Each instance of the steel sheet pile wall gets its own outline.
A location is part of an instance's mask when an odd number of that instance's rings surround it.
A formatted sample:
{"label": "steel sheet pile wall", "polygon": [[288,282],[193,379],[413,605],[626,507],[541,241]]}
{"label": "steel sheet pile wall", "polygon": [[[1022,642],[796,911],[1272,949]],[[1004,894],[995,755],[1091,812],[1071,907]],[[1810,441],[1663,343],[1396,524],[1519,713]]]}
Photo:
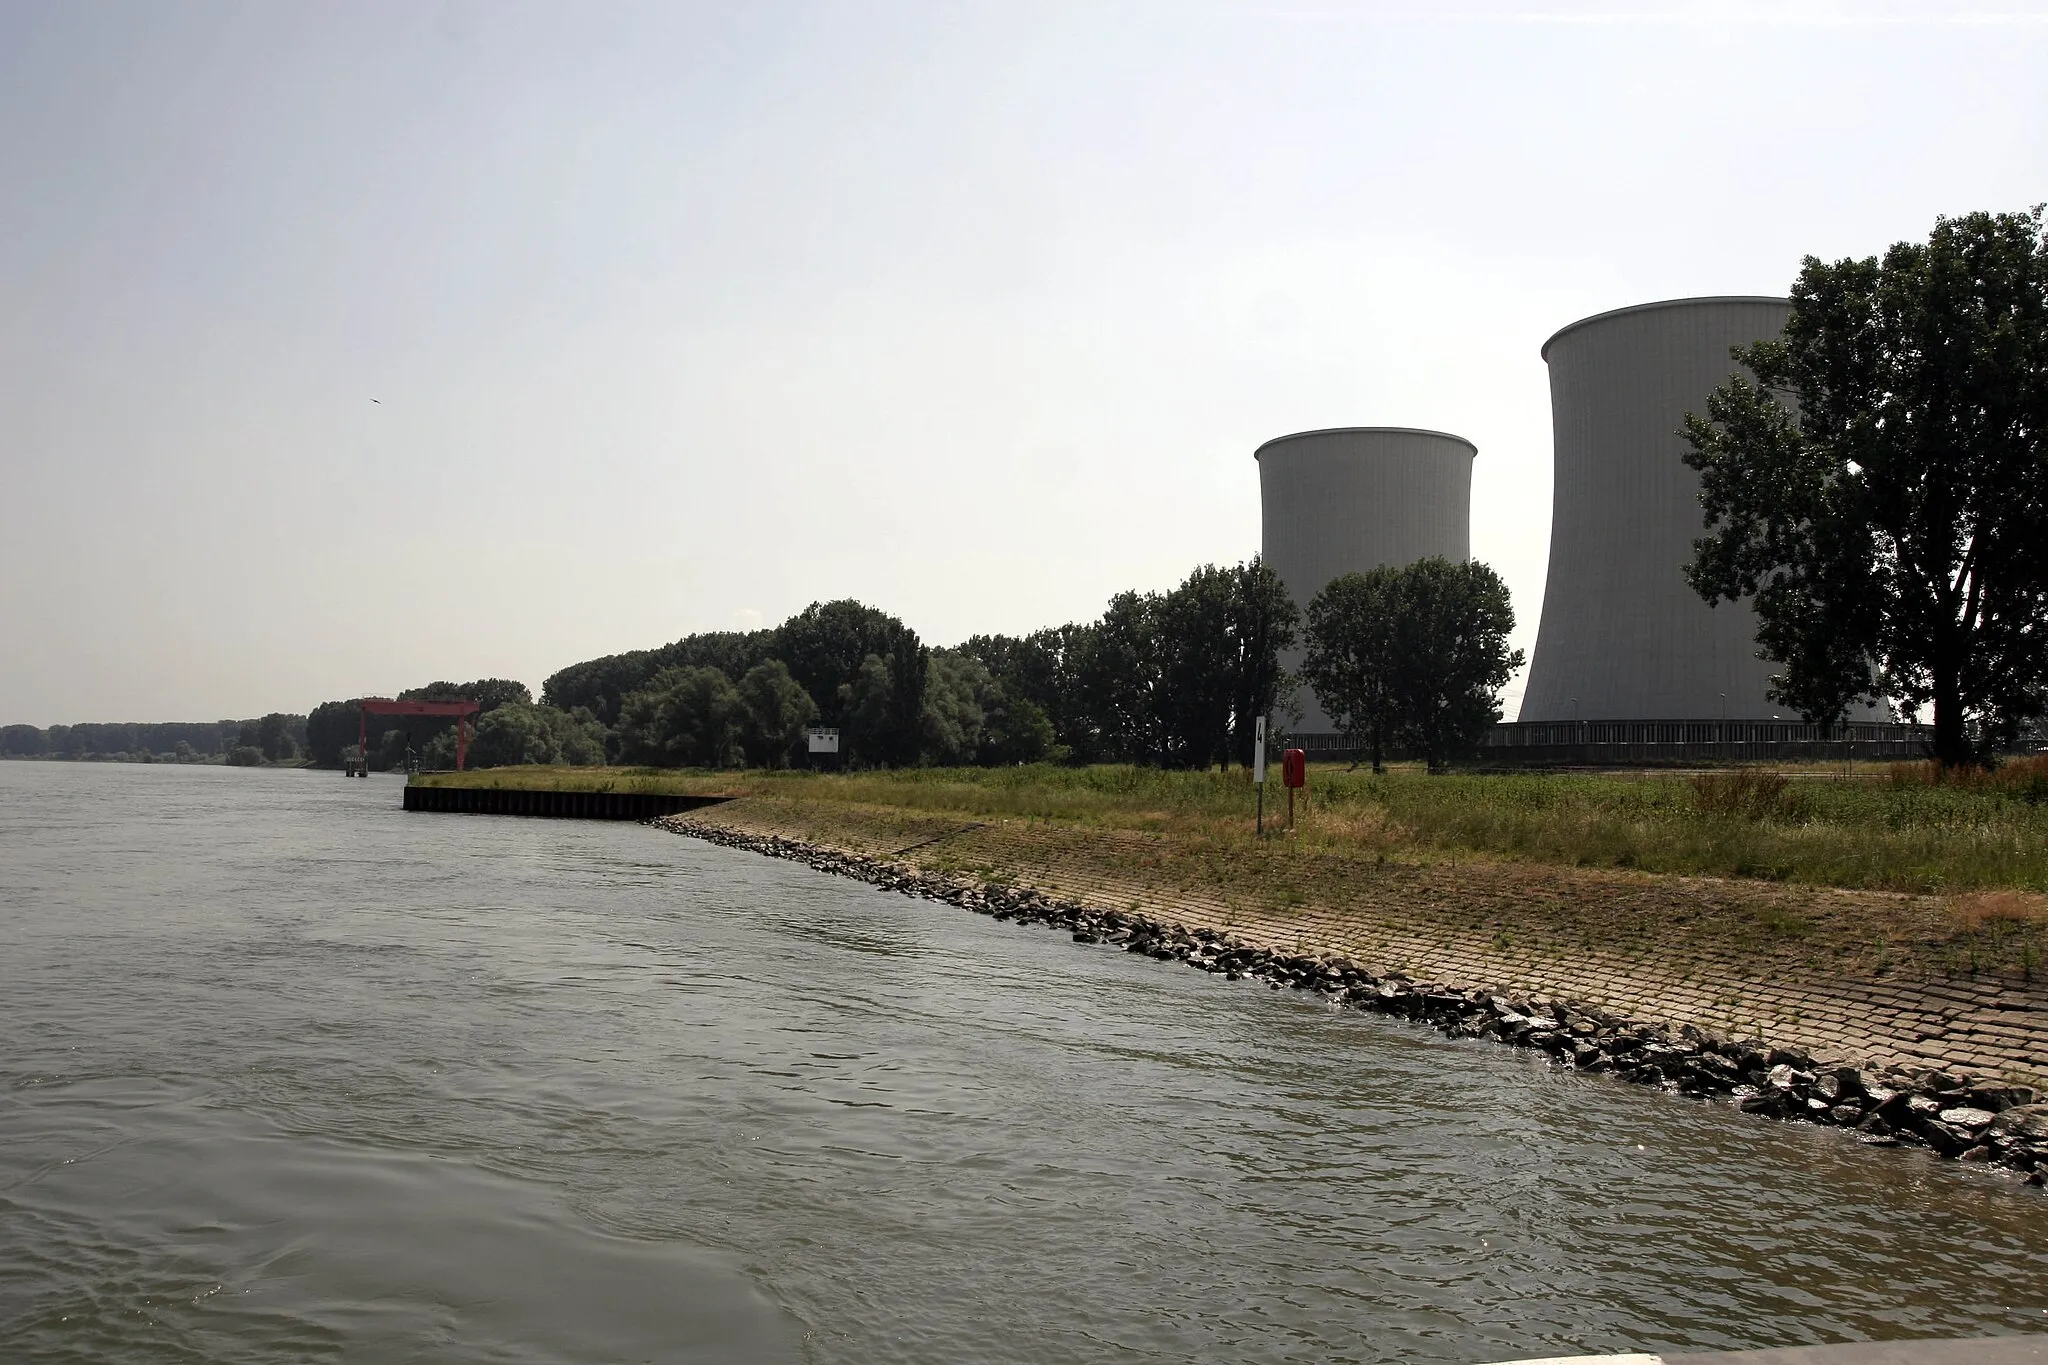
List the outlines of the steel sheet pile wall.
{"label": "steel sheet pile wall", "polygon": [[[1342,574],[1434,556],[1460,561],[1470,558],[1470,489],[1475,446],[1464,438],[1440,432],[1405,428],[1366,427],[1310,431],[1269,440],[1254,453],[1260,468],[1262,512],[1262,556],[1286,584],[1297,605],[1303,608],[1330,580]],[[1307,734],[1327,734],[1335,728],[1304,688],[1300,729]],[[1291,671],[1301,664],[1299,647],[1282,661]]]}
{"label": "steel sheet pile wall", "polygon": [[1552,391],[1555,490],[1549,566],[1537,640],[1519,719],[1526,722],[1589,720],[1765,720],[1790,714],[1766,697],[1771,666],[1755,658],[1753,613],[1744,602],[1707,607],[1681,576],[1694,540],[1703,534],[1697,475],[1681,461],[1686,447],[1679,433],[1687,412],[1704,414],[1708,395],[1738,369],[1729,348],[1778,334],[1790,314],[1787,300],[1763,297],[1718,297],[1653,303],[1600,314],[1567,326],[1544,346]]}

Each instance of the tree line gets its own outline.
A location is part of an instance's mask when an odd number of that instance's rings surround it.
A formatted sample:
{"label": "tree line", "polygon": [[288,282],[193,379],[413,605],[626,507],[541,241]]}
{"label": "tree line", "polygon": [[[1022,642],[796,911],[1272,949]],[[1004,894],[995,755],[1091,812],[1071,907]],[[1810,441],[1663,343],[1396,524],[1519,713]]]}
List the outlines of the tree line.
{"label": "tree line", "polygon": [[1279,653],[1293,641],[1295,610],[1278,578],[1256,558],[1233,567],[1200,566],[1170,592],[1117,594],[1100,618],[1020,636],[980,635],[953,649],[932,649],[897,617],[852,599],[813,604],[773,629],[693,635],[657,650],[637,651],[574,664],[547,679],[541,700],[559,710],[584,710],[613,728],[618,762],[783,765],[800,753],[803,728],[815,725],[839,729],[844,760],[858,765],[887,766],[1129,761],[1198,768],[1249,754],[1251,717],[1271,712],[1282,688]]}
{"label": "tree line", "polygon": [[40,728],[23,724],[0,725],[0,758],[26,758],[160,762],[197,762],[218,759],[241,765],[294,762],[306,751],[307,716],[285,713],[273,713],[257,718],[211,722],[84,723]]}
{"label": "tree line", "polygon": [[[847,762],[868,766],[1124,762],[1178,768],[1251,763],[1256,721],[1267,717],[1276,744],[1299,716],[1295,684],[1281,660],[1303,634],[1301,617],[1278,577],[1256,557],[1235,566],[1200,565],[1171,591],[1117,593],[1099,617],[1021,635],[975,635],[956,648],[929,648],[898,618],[854,600],[817,603],[771,630],[695,634],[658,649],[607,656],[563,668],[544,683],[541,708],[603,725],[610,761],[671,766],[784,766],[798,757],[807,725],[836,727]],[[1374,742],[1377,757],[1414,751],[1437,768],[1471,752],[1498,715],[1497,693],[1521,659],[1505,645],[1514,622],[1506,587],[1486,565],[1432,561],[1337,579],[1312,604],[1307,625],[1309,677],[1345,734]]]}
{"label": "tree line", "polygon": [[[497,678],[424,684],[397,693],[400,700],[476,700],[480,706],[467,757],[473,767],[533,764],[784,767],[801,760],[809,726],[837,728],[843,762],[868,767],[1124,762],[1179,768],[1251,763],[1255,721],[1267,717],[1277,744],[1299,713],[1282,657],[1301,637],[1301,618],[1280,579],[1256,557],[1235,566],[1200,565],[1170,591],[1117,593],[1099,617],[1018,636],[978,634],[956,648],[930,648],[897,616],[851,599],[815,603],[770,630],[692,634],[665,646],[577,662],[547,678],[538,703],[523,683]],[[1504,584],[1484,565],[1436,562],[1342,578],[1327,587],[1308,612],[1306,674],[1345,733],[1369,741],[1376,762],[1395,750],[1423,753],[1435,768],[1469,751],[1499,714],[1494,695],[1517,663],[1503,643],[1513,621]],[[359,699],[323,701],[306,716],[155,731],[203,730],[232,761],[339,763],[361,733]],[[366,761],[375,769],[455,766],[455,721],[445,716],[375,716]],[[10,726],[0,752],[43,753],[48,737]],[[124,727],[69,727],[69,752],[93,742],[135,748],[138,740],[82,737]]]}

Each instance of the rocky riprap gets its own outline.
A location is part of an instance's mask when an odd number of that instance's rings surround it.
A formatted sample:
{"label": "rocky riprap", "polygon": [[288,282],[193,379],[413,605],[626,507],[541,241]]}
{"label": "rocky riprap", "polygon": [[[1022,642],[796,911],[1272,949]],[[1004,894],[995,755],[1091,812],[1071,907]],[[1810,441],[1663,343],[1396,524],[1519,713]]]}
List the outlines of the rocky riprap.
{"label": "rocky riprap", "polygon": [[1168,924],[1137,912],[1095,909],[1036,891],[935,875],[903,863],[844,852],[788,838],[740,832],[683,816],[652,822],[676,833],[787,860],[903,894],[936,900],[1004,920],[1064,929],[1079,943],[1108,945],[1161,960],[1176,960],[1235,980],[1248,978],[1317,994],[1334,1004],[1425,1022],[1454,1037],[1485,1037],[1546,1052],[1558,1064],[1701,1098],[1727,1097],[1749,1114],[1842,1127],[1872,1146],[1923,1146],[1940,1157],[1995,1165],[2022,1173],[2030,1185],[2048,1184],[2048,1109],[2033,1089],[1943,1072],[1908,1074],[1834,1065],[1757,1040],[1726,1039],[1696,1028],[1638,1024],[1586,1003],[1418,982],[1399,970],[1376,974],[1348,958],[1327,954],[1292,955],[1247,944],[1217,930]]}

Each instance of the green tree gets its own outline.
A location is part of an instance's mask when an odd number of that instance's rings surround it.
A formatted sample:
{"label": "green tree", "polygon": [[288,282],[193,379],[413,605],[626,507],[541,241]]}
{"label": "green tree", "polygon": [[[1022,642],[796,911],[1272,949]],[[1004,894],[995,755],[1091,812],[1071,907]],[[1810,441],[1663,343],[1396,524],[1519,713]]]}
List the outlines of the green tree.
{"label": "green tree", "polygon": [[735,766],[740,756],[740,698],[730,679],[713,667],[665,669],[646,688],[627,695],[622,705],[620,724],[621,751],[626,762],[666,767],[689,766],[716,768]]}
{"label": "green tree", "polygon": [[39,757],[49,751],[48,735],[36,727],[22,724],[13,724],[0,727],[0,756],[21,757]]}
{"label": "green tree", "polygon": [[779,660],[766,660],[751,667],[736,685],[742,711],[742,745],[749,763],[775,769],[787,767],[803,740],[803,730],[819,716],[816,702],[793,678],[787,666]]}
{"label": "green tree", "polygon": [[1350,747],[1369,752],[1373,773],[1383,772],[1384,757],[1401,736],[1403,709],[1396,655],[1401,613],[1400,570],[1388,565],[1365,572],[1346,573],[1330,581],[1311,601],[1307,610],[1306,647],[1301,674]]}
{"label": "green tree", "polygon": [[[574,714],[552,707],[520,703],[504,703],[478,719],[468,753],[468,766],[478,768],[531,764],[601,765],[604,760],[604,729],[586,709]],[[455,734],[451,727],[428,742],[422,757],[423,765],[434,768],[452,768],[455,757]]]}
{"label": "green tree", "polygon": [[1932,705],[1935,755],[1945,766],[1974,761],[2048,709],[2048,379],[2048,237],[2040,209],[1939,219],[1926,243],[1896,243],[1881,259],[1804,260],[1783,335],[1733,352],[1755,377],[1732,376],[1686,424],[1687,463],[1699,471],[1706,528],[1686,577],[1707,602],[1753,598],[1760,655],[1781,665],[1771,696],[1816,722],[1832,725],[1853,703],[1888,696],[1915,710]]}
{"label": "green tree", "polygon": [[974,763],[979,755],[987,714],[983,701],[998,689],[986,667],[973,656],[949,650],[934,651],[929,663],[921,729],[921,758],[926,763],[942,766],[962,766]]}
{"label": "green tree", "polygon": [[1233,756],[1242,767],[1251,767],[1257,719],[1271,714],[1287,678],[1279,657],[1296,639],[1300,615],[1282,581],[1257,555],[1234,571],[1231,602],[1231,641],[1234,646],[1231,749]]}
{"label": "green tree", "polygon": [[1218,760],[1227,761],[1233,705],[1238,684],[1236,642],[1233,638],[1234,572],[1203,564],[1159,601],[1156,618],[1158,649],[1158,681],[1153,693],[1160,761],[1167,767],[1205,769]]}
{"label": "green tree", "polygon": [[257,744],[267,761],[276,762],[289,761],[297,757],[297,748],[291,733],[290,717],[282,713],[270,713],[257,722]]}
{"label": "green tree", "polygon": [[[468,766],[478,768],[533,764],[601,764],[603,755],[602,729],[592,720],[581,720],[555,708],[515,702],[501,704],[478,719],[467,755]],[[453,767],[455,737],[451,728],[430,741],[421,759],[424,765],[434,767]]]}
{"label": "green tree", "polygon": [[555,763],[557,755],[553,732],[535,706],[515,703],[500,706],[479,718],[468,748],[467,763],[474,768]]}
{"label": "green tree", "polygon": [[868,654],[851,680],[840,685],[837,697],[843,755],[847,761],[871,765],[885,764],[893,725],[894,683],[889,665],[879,654]]}
{"label": "green tree", "polygon": [[[1061,745],[1073,761],[1091,762],[1096,752],[1096,736],[1077,670],[1094,627],[1071,622],[1061,627],[1043,629],[1023,637],[988,635],[971,637],[960,649],[980,660],[1001,688],[1006,706],[1027,705],[1048,723],[1052,733],[1046,744],[1027,758],[1001,758],[995,762],[1036,761]],[[1021,711],[1016,721],[1018,737],[1037,732]],[[991,713],[991,724],[1001,728],[1011,724]],[[1029,739],[1019,739],[1026,749],[1031,747]]]}
{"label": "green tree", "polygon": [[398,700],[422,700],[437,701],[470,700],[479,702],[480,716],[506,704],[532,704],[533,697],[524,683],[509,679],[486,678],[466,683],[436,682],[402,691],[398,695]]}
{"label": "green tree", "polygon": [[665,650],[637,650],[572,664],[547,678],[543,686],[542,703],[569,712],[579,707],[587,708],[606,725],[616,724],[625,695],[645,687],[655,674],[674,664]]}
{"label": "green tree", "polygon": [[357,743],[359,731],[359,705],[355,699],[321,702],[309,713],[306,726],[308,754],[314,764],[325,767],[340,767],[343,749]]}
{"label": "green tree", "polygon": [[1039,762],[1055,756],[1055,730],[1050,720],[1039,706],[1028,698],[1010,696],[998,685],[998,702],[986,709],[977,761],[986,766],[1002,766]]}
{"label": "green tree", "polygon": [[574,766],[603,766],[607,758],[607,729],[588,708],[579,707],[569,711],[543,706],[542,711],[554,733],[558,762]]}
{"label": "green tree", "polygon": [[631,651],[573,664],[555,673],[543,683],[542,703],[571,714],[580,707],[589,709],[602,724],[615,724],[625,694],[645,687],[654,676],[665,669],[684,667],[715,667],[735,680],[773,653],[774,631],[761,630],[752,632],[713,632],[686,636],[660,648]]}
{"label": "green tree", "polygon": [[1162,748],[1157,723],[1161,662],[1159,631],[1160,596],[1129,591],[1113,597],[1099,620],[1085,629],[1074,641],[1074,678],[1087,736],[1087,761],[1157,762]]}
{"label": "green tree", "polygon": [[[859,602],[846,599],[813,605],[784,622],[775,632],[773,654],[784,661],[793,677],[818,704],[824,722],[860,736],[861,762],[907,766],[917,762],[929,652],[901,620]],[[843,709],[857,694],[870,714],[856,723]],[[868,658],[881,659],[886,675],[868,675]],[[887,676],[887,692],[877,691],[879,676]]]}
{"label": "green tree", "polygon": [[1515,620],[1507,586],[1491,568],[1475,561],[1456,562],[1432,556],[1398,570],[1394,662],[1403,734],[1409,745],[1425,759],[1431,772],[1442,772],[1451,761],[1475,753],[1490,727],[1500,719],[1499,692],[1523,661],[1522,652],[1506,645]]}

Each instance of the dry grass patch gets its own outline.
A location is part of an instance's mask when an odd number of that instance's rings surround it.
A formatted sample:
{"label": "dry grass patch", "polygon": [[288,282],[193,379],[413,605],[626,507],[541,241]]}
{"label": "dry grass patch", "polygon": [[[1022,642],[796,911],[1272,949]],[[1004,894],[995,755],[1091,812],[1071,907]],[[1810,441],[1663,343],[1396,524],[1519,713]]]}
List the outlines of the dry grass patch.
{"label": "dry grass patch", "polygon": [[2048,926],[2048,895],[2010,889],[1994,889],[1968,893],[1948,898],[1947,906],[1956,932],[1971,933],[1999,927]]}

